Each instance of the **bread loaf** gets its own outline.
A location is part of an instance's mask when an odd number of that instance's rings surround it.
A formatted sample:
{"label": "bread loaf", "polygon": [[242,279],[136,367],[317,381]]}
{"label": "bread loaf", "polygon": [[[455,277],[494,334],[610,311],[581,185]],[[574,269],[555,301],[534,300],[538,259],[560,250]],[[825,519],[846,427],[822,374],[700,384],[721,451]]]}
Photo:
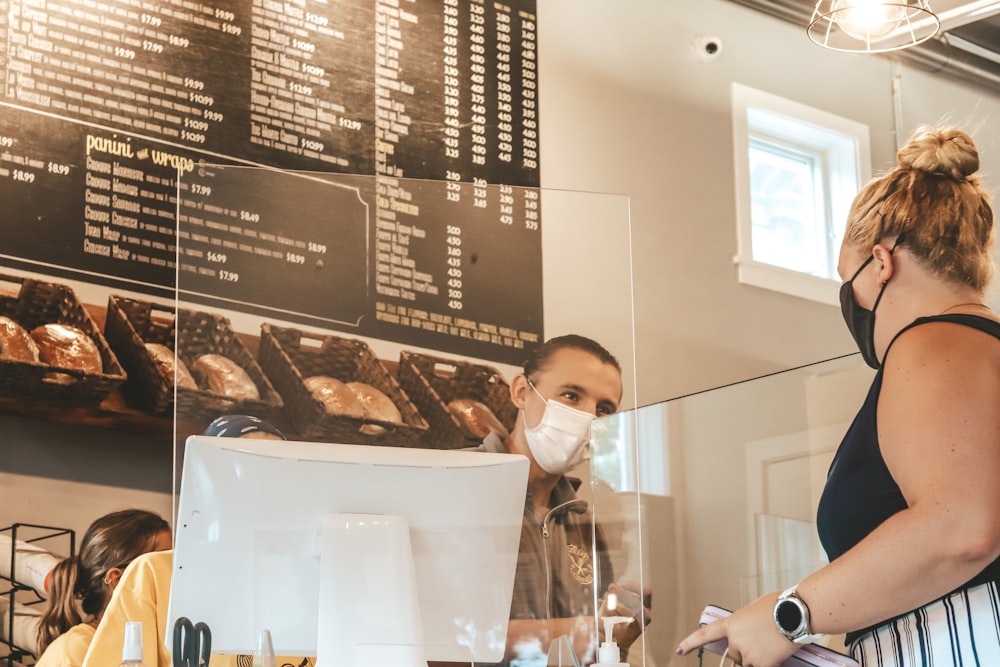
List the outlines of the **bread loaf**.
{"label": "bread loaf", "polygon": [[365,418],[365,408],[355,392],[341,381],[328,376],[321,375],[305,378],[304,383],[306,387],[323,405],[328,414],[358,418]]}
{"label": "bread loaf", "polygon": [[346,384],[355,393],[364,407],[364,418],[373,420],[398,424],[403,423],[400,411],[390,398],[383,392],[375,387],[365,383],[355,381]]}
{"label": "bread loaf", "polygon": [[477,438],[484,438],[491,432],[497,433],[501,438],[507,438],[509,434],[508,430],[499,420],[488,406],[476,400],[465,398],[459,398],[447,403],[447,410],[456,417],[461,425],[471,434]]}
{"label": "bread loaf", "polygon": [[46,324],[35,328],[30,334],[38,348],[40,361],[55,367],[81,370],[85,372],[99,374],[103,372],[103,364],[100,352],[95,342],[83,331],[73,326],[61,324]]}
{"label": "bread loaf", "polygon": [[258,388],[245,369],[227,357],[219,354],[205,354],[196,358],[189,369],[191,373],[197,381],[200,388],[231,398],[239,400],[259,400],[260,396]]}
{"label": "bread loaf", "polygon": [[36,362],[40,361],[38,347],[27,331],[15,321],[5,316],[0,316],[0,358],[28,362]]}
{"label": "bread loaf", "polygon": [[146,343],[145,346],[160,373],[180,387],[191,389],[197,389],[197,384],[187,367],[181,359],[175,356],[174,352],[166,346],[158,343]]}

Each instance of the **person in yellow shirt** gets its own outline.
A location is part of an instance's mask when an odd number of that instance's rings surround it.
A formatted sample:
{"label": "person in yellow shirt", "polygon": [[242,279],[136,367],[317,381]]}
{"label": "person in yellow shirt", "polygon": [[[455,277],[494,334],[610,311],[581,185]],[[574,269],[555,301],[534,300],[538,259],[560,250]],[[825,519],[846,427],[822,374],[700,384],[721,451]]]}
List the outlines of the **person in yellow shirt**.
{"label": "person in yellow shirt", "polygon": [[[145,554],[135,559],[122,575],[118,586],[113,593],[82,662],[82,667],[109,667],[121,663],[126,622],[142,622],[142,641],[145,667],[172,667],[172,655],[166,644],[167,632],[173,632],[167,627],[172,567],[172,550]],[[243,415],[226,415],[215,420],[203,431],[206,436],[285,440],[279,430],[256,417]],[[236,667],[236,656],[227,655],[212,656],[211,667]]]}
{"label": "person in yellow shirt", "polygon": [[168,523],[157,514],[143,510],[129,509],[107,514],[93,522],[82,538],[79,554],[60,561],[52,571],[50,582],[50,598],[48,608],[40,620],[37,639],[37,667],[81,667],[89,644],[126,567],[139,555],[147,552],[172,548],[172,534]]}
{"label": "person in yellow shirt", "polygon": [[89,646],[81,665],[107,667],[121,663],[126,621],[138,621],[142,623],[142,638],[144,662],[146,667],[171,667],[171,654],[165,643],[168,606],[172,571],[172,551],[161,551],[144,554],[136,558],[124,572]]}

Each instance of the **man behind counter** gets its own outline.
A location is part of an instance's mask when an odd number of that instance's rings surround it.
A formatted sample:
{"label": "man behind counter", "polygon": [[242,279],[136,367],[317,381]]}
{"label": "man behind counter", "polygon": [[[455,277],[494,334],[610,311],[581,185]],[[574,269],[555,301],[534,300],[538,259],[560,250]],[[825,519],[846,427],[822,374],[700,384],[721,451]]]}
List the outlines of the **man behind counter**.
{"label": "man behind counter", "polygon": [[[552,641],[564,636],[570,636],[575,653],[584,665],[593,661],[597,652],[595,615],[632,616],[633,622],[616,626],[615,637],[623,657],[650,619],[650,596],[631,583],[611,584],[602,592],[605,602],[595,611],[593,584],[613,581],[611,564],[599,525],[595,536],[587,502],[575,496],[579,481],[565,475],[585,459],[593,419],[616,413],[623,393],[619,361],[597,342],[579,335],[567,335],[551,339],[539,347],[511,383],[511,399],[519,410],[514,428],[506,439],[492,433],[478,450],[522,454],[531,461],[508,634],[506,664],[528,664],[531,657],[546,654]],[[595,541],[599,562],[595,567],[591,557]],[[609,608],[610,594],[616,599],[617,608]]]}

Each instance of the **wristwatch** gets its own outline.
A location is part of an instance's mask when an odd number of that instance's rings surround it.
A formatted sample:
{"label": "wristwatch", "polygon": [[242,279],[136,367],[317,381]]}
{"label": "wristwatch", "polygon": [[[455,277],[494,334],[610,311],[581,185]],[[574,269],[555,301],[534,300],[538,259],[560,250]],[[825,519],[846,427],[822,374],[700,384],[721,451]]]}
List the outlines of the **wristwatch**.
{"label": "wristwatch", "polygon": [[783,592],[779,597],[775,606],[773,615],[778,630],[791,641],[799,644],[811,641],[812,637],[810,625],[810,613],[807,605],[796,593],[795,586]]}

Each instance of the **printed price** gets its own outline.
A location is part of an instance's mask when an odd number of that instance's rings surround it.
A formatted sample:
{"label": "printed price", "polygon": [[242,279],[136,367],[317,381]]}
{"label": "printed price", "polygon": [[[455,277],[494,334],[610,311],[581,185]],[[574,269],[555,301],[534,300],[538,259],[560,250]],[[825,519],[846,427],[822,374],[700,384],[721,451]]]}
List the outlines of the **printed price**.
{"label": "printed price", "polygon": [[238,36],[242,34],[242,28],[234,25],[230,23],[223,23],[221,26],[221,31],[224,33],[233,35]]}
{"label": "printed price", "polygon": [[114,50],[114,55],[117,57],[126,59],[130,60],[135,58],[136,54],[135,50],[124,48],[125,47],[116,46]]}
{"label": "printed price", "polygon": [[221,281],[234,283],[239,281],[239,274],[237,273],[225,270],[220,270],[218,276]]}
{"label": "printed price", "polygon": [[176,46],[182,48],[186,48],[190,45],[190,41],[188,38],[172,34],[168,36],[168,43],[173,46]]}
{"label": "printed price", "polygon": [[155,27],[159,27],[162,23],[162,19],[156,16],[144,13],[141,16],[141,23],[145,25],[149,25]]}
{"label": "printed price", "polygon": [[258,223],[260,220],[260,215],[261,214],[244,210],[240,210],[240,220],[247,222]]}
{"label": "printed price", "polygon": [[20,182],[27,183],[33,183],[35,180],[35,175],[34,173],[18,169],[14,169],[12,172],[12,176],[13,180]]}
{"label": "printed price", "polygon": [[214,103],[214,98],[211,96],[199,93],[193,92],[189,92],[189,101],[206,106],[212,106]]}
{"label": "printed price", "polygon": [[300,254],[290,252],[286,252],[286,262],[294,264],[300,264],[300,265],[305,263],[305,257]]}
{"label": "printed price", "polygon": [[212,251],[208,251],[207,256],[208,261],[218,263],[227,263],[227,254]]}
{"label": "printed price", "polygon": [[209,186],[197,183],[193,183],[191,186],[192,193],[204,196],[209,196],[213,189]]}
{"label": "printed price", "polygon": [[181,139],[188,142],[198,144],[205,144],[206,138],[204,134],[193,132],[184,129],[181,133]]}
{"label": "printed price", "polygon": [[71,169],[69,165],[52,162],[47,162],[47,168],[48,172],[57,175],[65,175],[69,174]]}
{"label": "printed price", "polygon": [[301,40],[297,39],[293,39],[292,42],[293,47],[308,53],[312,53],[316,50],[315,44]]}
{"label": "printed price", "polygon": [[151,41],[147,40],[143,40],[142,46],[143,50],[149,52],[158,54],[163,52],[164,48],[163,45],[158,42]]}
{"label": "printed price", "polygon": [[308,244],[308,251],[323,254],[327,253],[327,247],[325,244],[321,244],[310,242]]}
{"label": "printed price", "polygon": [[0,147],[12,147],[14,144],[14,138],[7,136],[0,136]]}

